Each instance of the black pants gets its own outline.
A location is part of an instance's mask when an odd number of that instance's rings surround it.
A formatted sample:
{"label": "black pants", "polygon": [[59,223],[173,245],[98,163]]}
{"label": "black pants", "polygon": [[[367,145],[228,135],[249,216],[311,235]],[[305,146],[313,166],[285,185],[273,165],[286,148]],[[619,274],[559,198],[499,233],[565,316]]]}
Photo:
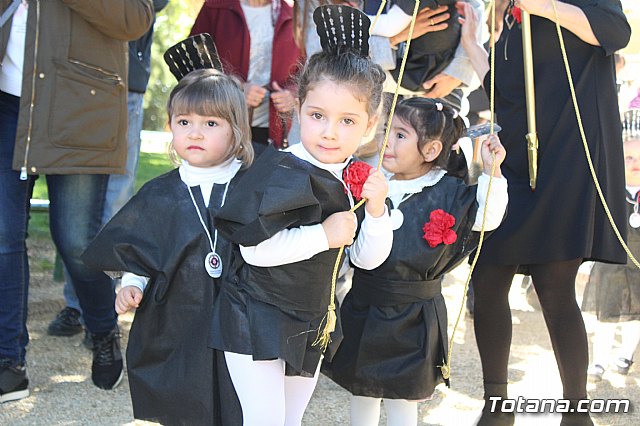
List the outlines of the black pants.
{"label": "black pants", "polygon": [[[568,399],[578,399],[586,396],[586,372],[588,364],[588,343],[583,319],[575,297],[575,279],[581,259],[528,266],[539,299],[557,362],[564,390],[564,397]],[[484,265],[477,265],[473,273],[473,280],[475,297],[474,306],[474,327],[482,365],[484,382],[494,384],[507,383],[508,376],[507,372],[512,333],[511,313],[508,298],[509,290],[513,277],[517,271],[518,265]]]}

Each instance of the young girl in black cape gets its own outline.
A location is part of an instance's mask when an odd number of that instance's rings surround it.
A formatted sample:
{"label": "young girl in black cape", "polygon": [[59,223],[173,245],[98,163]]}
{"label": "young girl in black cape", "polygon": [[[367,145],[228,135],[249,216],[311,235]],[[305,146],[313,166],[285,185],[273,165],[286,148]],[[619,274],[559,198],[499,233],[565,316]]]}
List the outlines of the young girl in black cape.
{"label": "young girl in black cape", "polygon": [[[215,219],[222,234],[238,246],[236,275],[225,281],[214,307],[211,346],[225,352],[225,358],[242,407],[245,425],[299,425],[316,384],[323,347],[315,341],[329,323],[328,306],[334,302],[332,291],[332,274],[340,246],[353,244],[350,250],[350,261],[364,269],[372,269],[381,264],[389,253],[392,242],[391,224],[385,204],[387,185],[381,172],[371,172],[361,189],[348,188],[343,173],[350,170],[351,157],[363,138],[376,124],[376,110],[381,99],[384,71],[367,57],[368,19],[360,12],[347,6],[324,6],[315,11],[314,16],[324,49],[310,58],[299,79],[301,142],[282,152],[266,150],[239,182],[238,191],[231,195]],[[349,211],[359,194],[367,199],[365,207],[357,211],[366,217],[356,223],[356,215]],[[325,355],[329,357],[341,339],[340,326],[338,322]]]}
{"label": "young girl in black cape", "polygon": [[182,162],[179,168],[148,182],[102,230],[83,255],[85,263],[105,271],[124,271],[121,288],[116,299],[116,310],[120,315],[136,307],[136,314],[131,328],[127,350],[128,376],[135,418],[154,421],[167,425],[242,425],[241,410],[221,353],[208,347],[207,340],[213,302],[218,291],[217,283],[223,267],[230,265],[230,245],[217,233],[214,216],[236,187],[237,178],[253,159],[247,110],[238,80],[213,69],[200,69],[187,74],[172,91],[168,103],[168,113],[173,136],[172,147]]}
{"label": "young girl in black cape", "polygon": [[[585,289],[582,304],[582,311],[596,314],[598,320],[593,337],[593,354],[588,371],[589,378],[595,381],[601,380],[608,367],[613,343],[618,325],[620,330],[621,342],[616,358],[611,364],[620,374],[627,375],[633,362],[634,354],[640,341],[640,271],[629,258],[626,265],[617,265],[595,262]],[[626,195],[626,213],[629,218],[627,241],[628,247],[636,259],[640,256],[640,132],[635,129],[635,133],[623,134],[624,140]]]}
{"label": "young girl in black cape", "polygon": [[389,195],[394,233],[392,250],[386,261],[372,271],[355,267],[352,287],[340,309],[344,339],[332,361],[322,370],[337,383],[351,392],[351,425],[378,425],[381,399],[384,400],[389,425],[417,425],[417,401],[427,399],[443,379],[440,368],[447,359],[447,313],[441,290],[442,276],[459,264],[478,244],[487,194],[489,179],[495,153],[495,167],[485,225],[487,231],[494,229],[502,222],[507,206],[507,183],[499,170],[506,153],[497,136],[491,136],[482,143],[483,174],[479,177],[477,186],[467,186],[462,179],[448,175],[446,171],[447,160],[453,144],[461,137],[465,125],[453,109],[425,98],[410,98],[399,103],[395,112],[383,161],[383,168],[393,174],[389,182]]}

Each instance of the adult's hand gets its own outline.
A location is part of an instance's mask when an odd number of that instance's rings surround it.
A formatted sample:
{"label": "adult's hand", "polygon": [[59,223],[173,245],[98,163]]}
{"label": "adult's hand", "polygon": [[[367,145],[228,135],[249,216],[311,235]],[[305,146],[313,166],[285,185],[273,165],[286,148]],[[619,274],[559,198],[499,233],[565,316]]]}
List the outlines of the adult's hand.
{"label": "adult's hand", "polygon": [[243,85],[245,99],[248,106],[254,108],[261,104],[268,90],[258,85],[248,82]]}
{"label": "adult's hand", "polygon": [[279,86],[277,82],[272,82],[272,87],[273,89],[270,95],[271,99],[276,109],[280,113],[287,113],[293,110],[295,103],[295,98],[291,91],[284,89]]}
{"label": "adult's hand", "polygon": [[[416,20],[412,37],[414,39],[430,32],[445,30],[448,26],[446,22],[450,17],[450,15],[447,11],[447,6],[440,6],[435,9],[426,8],[420,11],[416,17]],[[394,46],[407,40],[410,27],[410,25],[394,36],[389,38],[391,46]]]}
{"label": "adult's hand", "polygon": [[425,90],[424,97],[431,98],[441,98],[448,95],[463,82],[460,80],[444,73],[440,73],[423,83],[423,87]]}

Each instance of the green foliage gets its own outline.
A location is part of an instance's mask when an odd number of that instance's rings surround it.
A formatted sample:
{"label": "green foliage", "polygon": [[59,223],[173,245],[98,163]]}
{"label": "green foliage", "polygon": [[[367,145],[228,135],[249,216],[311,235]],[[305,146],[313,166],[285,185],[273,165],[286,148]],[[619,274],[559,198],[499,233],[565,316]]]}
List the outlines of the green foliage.
{"label": "green foliage", "polygon": [[176,82],[163,60],[163,54],[168,48],[187,37],[204,0],[173,0],[157,15],[154,30],[154,41],[152,47],[152,58],[151,75],[145,98],[145,104],[143,129],[161,131],[165,129],[167,123],[166,110],[166,103],[170,92]]}

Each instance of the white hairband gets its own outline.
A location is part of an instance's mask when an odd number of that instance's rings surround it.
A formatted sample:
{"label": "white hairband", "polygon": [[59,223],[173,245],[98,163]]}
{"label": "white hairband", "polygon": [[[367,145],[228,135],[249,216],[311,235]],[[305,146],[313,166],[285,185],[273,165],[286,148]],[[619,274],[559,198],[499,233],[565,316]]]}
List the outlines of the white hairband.
{"label": "white hairband", "polygon": [[435,105],[438,111],[443,111],[443,104],[439,102],[435,102]]}

